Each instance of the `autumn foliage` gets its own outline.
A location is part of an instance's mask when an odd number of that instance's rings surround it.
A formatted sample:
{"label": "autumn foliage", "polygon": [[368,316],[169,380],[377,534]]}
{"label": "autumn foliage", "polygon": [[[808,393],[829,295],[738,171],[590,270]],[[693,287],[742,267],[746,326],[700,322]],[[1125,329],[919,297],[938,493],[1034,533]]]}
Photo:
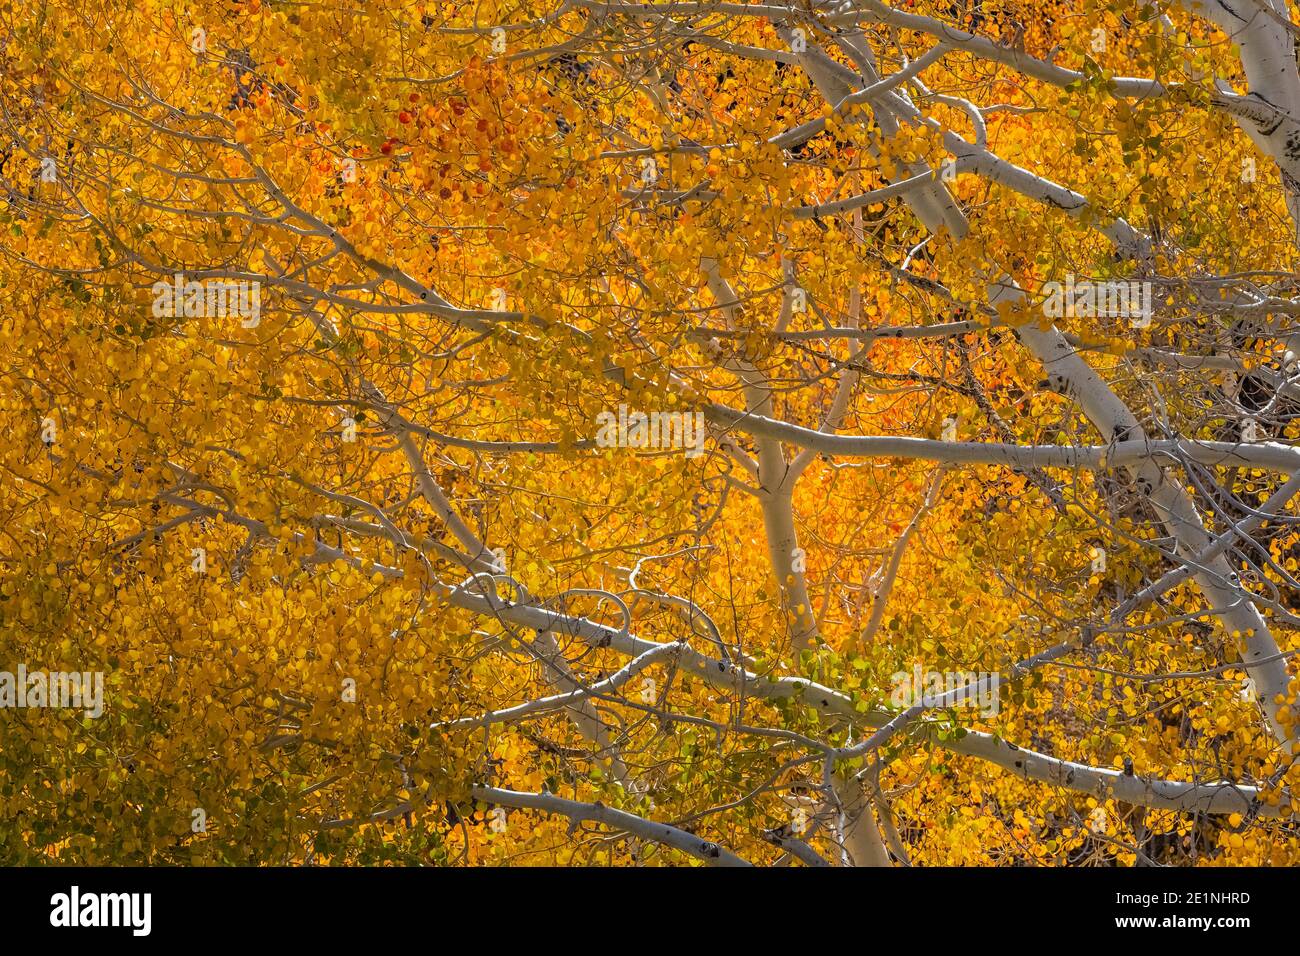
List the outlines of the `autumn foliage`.
{"label": "autumn foliage", "polygon": [[[729,861],[933,865],[1300,864],[1295,651],[1300,645],[1295,492],[1297,188],[1285,142],[1300,110],[1273,90],[1254,95],[1261,44],[1294,58],[1287,6],[1231,0],[1265,19],[1237,37],[1197,5],[993,0],[815,3],[357,2],[0,2],[0,669],[103,672],[105,712],[0,707],[0,860],[11,863],[675,865]],[[1046,314],[1043,289],[1068,281],[1147,283],[1152,315]],[[900,705],[899,674],[998,673],[997,707]],[[596,441],[599,417],[621,409],[705,422],[700,456],[664,442]],[[676,845],[637,828],[640,819],[674,827]],[[223,307],[188,288],[232,290]]]}

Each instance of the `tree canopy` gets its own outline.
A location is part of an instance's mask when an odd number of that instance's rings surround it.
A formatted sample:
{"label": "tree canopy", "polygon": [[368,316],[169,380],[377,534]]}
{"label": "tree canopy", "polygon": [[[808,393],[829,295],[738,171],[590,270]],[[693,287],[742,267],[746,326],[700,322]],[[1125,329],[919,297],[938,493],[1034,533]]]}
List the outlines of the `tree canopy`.
{"label": "tree canopy", "polygon": [[0,860],[102,863],[1280,865],[1300,864],[1296,696],[1298,522],[1300,122],[1299,28],[1282,0],[1150,3],[965,0],[337,2],[145,0],[28,5],[0,0],[0,586],[0,668],[103,674],[103,714],[53,707],[0,707]]}

